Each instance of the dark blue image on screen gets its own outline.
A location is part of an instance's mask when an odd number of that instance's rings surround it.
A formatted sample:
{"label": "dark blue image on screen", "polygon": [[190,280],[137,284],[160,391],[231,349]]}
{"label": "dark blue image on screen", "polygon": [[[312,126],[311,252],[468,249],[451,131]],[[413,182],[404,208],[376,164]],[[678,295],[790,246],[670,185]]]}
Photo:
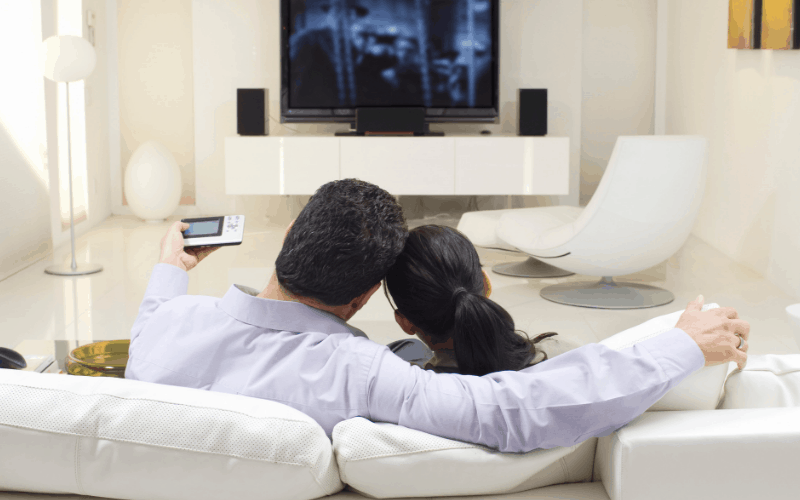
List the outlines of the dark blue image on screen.
{"label": "dark blue image on screen", "polygon": [[289,16],[289,107],[314,109],[377,106],[420,106],[430,108],[489,108],[493,106],[492,6],[490,0],[291,0]]}

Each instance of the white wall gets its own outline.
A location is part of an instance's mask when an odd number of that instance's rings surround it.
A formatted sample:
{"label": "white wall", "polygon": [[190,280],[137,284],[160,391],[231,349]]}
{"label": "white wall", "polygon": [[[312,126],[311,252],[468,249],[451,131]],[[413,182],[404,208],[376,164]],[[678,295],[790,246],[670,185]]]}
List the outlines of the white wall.
{"label": "white wall", "polygon": [[[124,169],[136,148],[148,140],[156,140],[165,146],[175,157],[182,175],[181,204],[191,205],[195,204],[195,149],[194,134],[192,32],[191,0],[117,0],[115,4],[117,16],[118,84],[120,135],[120,162],[124,177]],[[115,192],[115,200],[120,205],[124,204],[124,193]]]}
{"label": "white wall", "polygon": [[[655,21],[653,12],[655,0],[623,2],[616,0],[501,0],[500,121],[493,125],[440,124],[432,126],[436,131],[476,133],[486,128],[496,132],[515,133],[517,128],[517,89],[522,88],[549,88],[549,132],[551,136],[566,136],[571,138],[570,195],[561,197],[514,197],[513,206],[531,206],[561,203],[577,205],[579,201],[581,169],[588,169],[590,175],[601,174],[617,133],[649,133],[639,122],[652,122],[652,87],[647,79],[648,66],[638,73],[633,70],[637,64],[653,66]],[[224,137],[236,134],[235,90],[239,87],[264,87],[269,90],[270,134],[325,133],[346,129],[347,125],[279,124],[280,56],[279,0],[192,0],[192,11],[174,22],[182,25],[191,21],[192,45],[196,202],[195,207],[178,207],[179,215],[194,215],[238,211],[284,219],[305,200],[299,197],[230,197],[224,194]],[[592,42],[593,68],[608,66],[627,75],[622,83],[628,96],[633,92],[635,102],[627,101],[620,118],[620,91],[610,100],[601,93],[614,86],[615,79],[601,75],[585,78],[586,29]],[[466,197],[402,197],[406,209],[423,207],[425,213],[467,210],[470,199]],[[581,166],[582,134],[589,134],[590,146],[600,144],[591,152],[593,164]],[[504,208],[506,197],[479,197],[476,205],[481,208]],[[584,20],[585,13],[606,23],[606,31],[596,30]],[[122,166],[112,167],[112,185],[119,186],[124,162],[117,158]],[[619,50],[598,51],[596,45],[612,40]],[[588,112],[582,86],[591,86]],[[114,98],[112,94],[110,111],[112,134],[114,127]],[[129,0],[106,0],[118,9]],[[127,213],[125,208],[115,204],[114,213]],[[129,29],[120,15],[120,31]],[[142,85],[160,86],[164,83],[144,81]],[[582,125],[583,115],[591,121],[590,127]],[[161,75],[141,75],[146,78],[165,78]],[[635,29],[623,29],[629,22]],[[132,70],[119,68],[120,74]],[[120,55],[125,51],[120,40]]]}
{"label": "white wall", "polygon": [[617,138],[621,135],[650,135],[654,133],[654,122],[656,31],[656,0],[592,0],[584,2],[583,33],[583,62],[582,73],[583,101],[581,147],[580,204],[585,205],[594,193],[604,172]]}
{"label": "white wall", "polygon": [[793,296],[800,298],[800,195],[800,171],[797,146],[800,135],[800,51],[738,50],[726,48],[728,11],[728,0],[669,0],[668,17],[668,49],[666,126],[668,134],[702,134],[710,140],[707,189],[694,234],[732,258],[752,268]]}
{"label": "white wall", "polygon": [[[238,0],[225,2],[210,0],[193,0],[193,21],[195,88],[195,128],[198,206],[201,212],[223,212],[239,207],[276,215],[287,203],[286,199],[274,197],[229,197],[224,194],[224,137],[236,134],[236,87],[266,87],[269,91],[269,110],[273,118],[279,119],[280,65],[280,48],[279,1]],[[501,0],[501,57],[500,122],[494,125],[440,124],[431,128],[448,132],[477,132],[484,129],[514,133],[517,128],[517,88],[549,88],[549,135],[571,137],[570,194],[555,200],[522,200],[530,204],[578,203],[581,134],[581,41],[583,0]],[[346,124],[331,125],[293,124],[283,127],[276,121],[271,121],[270,135],[289,135],[297,133],[327,133],[348,129]],[[450,201],[450,207],[465,209],[468,198]],[[448,205],[448,200],[440,201],[439,205]]]}
{"label": "white wall", "polygon": [[0,66],[9,72],[0,82],[0,193],[0,259],[0,280],[46,255],[51,248],[50,229],[50,205],[49,190],[50,178],[47,161],[47,140],[45,120],[44,84],[38,62],[42,35],[41,9],[38,2],[14,2],[3,6],[3,13],[0,17],[0,46],[7,48],[0,52]]}
{"label": "white wall", "polygon": [[85,79],[86,95],[86,120],[88,191],[89,218],[85,224],[86,228],[79,231],[82,233],[109,217],[111,213],[111,202],[109,156],[109,141],[110,137],[108,120],[109,90],[108,80],[109,64],[108,26],[106,22],[106,0],[83,0],[84,36],[88,39],[88,30],[86,21],[87,11],[91,10],[95,16],[94,44],[97,60],[95,69],[91,75]]}

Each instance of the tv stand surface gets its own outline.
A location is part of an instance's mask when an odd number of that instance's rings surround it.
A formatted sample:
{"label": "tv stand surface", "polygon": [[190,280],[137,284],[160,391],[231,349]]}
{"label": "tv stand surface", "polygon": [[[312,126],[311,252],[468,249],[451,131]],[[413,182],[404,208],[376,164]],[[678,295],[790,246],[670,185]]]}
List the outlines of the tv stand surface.
{"label": "tv stand surface", "polygon": [[371,132],[361,133],[352,130],[345,132],[335,132],[334,136],[339,137],[444,137],[446,133],[435,131],[427,131],[421,134],[398,132],[379,132],[369,133]]}
{"label": "tv stand surface", "polygon": [[525,137],[498,134],[494,135],[449,135],[445,137],[386,137],[312,135],[229,137],[225,139],[225,166],[226,194],[231,195],[311,195],[325,182],[347,178],[356,178],[379,185],[394,195],[567,195],[569,190],[570,164],[569,137]]}

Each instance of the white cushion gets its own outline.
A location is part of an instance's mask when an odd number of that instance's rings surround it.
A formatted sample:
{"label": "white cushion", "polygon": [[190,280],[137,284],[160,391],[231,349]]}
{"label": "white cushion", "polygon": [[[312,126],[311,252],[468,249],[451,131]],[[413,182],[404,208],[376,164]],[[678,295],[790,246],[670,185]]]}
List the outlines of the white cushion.
{"label": "white cushion", "polygon": [[797,481],[798,452],[800,448],[800,408],[755,408],[720,411],[647,412],[612,434],[599,439],[594,470],[595,480],[601,480],[611,500],[723,500],[795,500],[800,497]]}
{"label": "white cushion", "polygon": [[496,228],[502,215],[513,211],[511,208],[506,210],[490,210],[470,212],[464,213],[459,221],[457,229],[465,235],[475,246],[491,248],[497,248],[509,250],[515,250],[515,247],[511,246],[499,239],[496,235]]}
{"label": "white cushion", "polygon": [[[496,225],[496,238],[525,252],[537,242],[536,247],[546,249],[554,245],[544,244],[538,244],[547,234],[547,242],[553,234],[566,234],[561,238],[566,242],[574,233],[574,224],[584,210],[580,207],[568,206],[552,206],[513,210],[502,216]],[[536,255],[549,256],[548,252],[544,251]]]}
{"label": "white cushion", "polygon": [[235,395],[126,380],[0,370],[0,446],[3,455],[0,470],[0,490],[81,495],[133,500],[304,499],[312,499],[335,493],[342,488],[330,442],[319,425],[307,415],[279,403]]}
{"label": "white cushion", "polygon": [[[716,409],[720,401],[729,367],[729,363],[705,367],[687,377],[647,410],[649,411],[680,410],[711,410]],[[649,338],[656,336],[673,328],[684,311],[680,310],[673,313],[657,317],[606,339],[599,343],[616,350],[621,350]],[[705,304],[703,311],[718,308],[719,304]]]}
{"label": "white cushion", "polygon": [[590,481],[597,438],[592,438],[573,446],[534,451],[524,454],[501,453],[484,447],[443,438],[400,426],[384,423],[374,423],[363,418],[353,418],[337,424],[333,431],[333,443],[342,480],[352,488],[367,496],[378,498],[427,497],[465,495],[486,495],[516,492],[549,485],[573,482]]}
{"label": "white cushion", "polygon": [[466,212],[459,221],[458,230],[465,234],[475,246],[513,250],[517,247],[505,239],[501,230],[501,221],[510,218],[521,221],[520,226],[515,229],[518,238],[524,238],[520,241],[527,241],[528,238],[532,239],[549,230],[573,222],[581,213],[583,209],[579,207],[567,206],[551,206],[546,207]]}
{"label": "white cushion", "polygon": [[725,384],[725,393],[720,408],[727,409],[762,408],[789,407],[800,406],[800,354],[791,354],[783,355],[769,354],[767,355],[750,355],[745,370],[733,372],[728,378]]}

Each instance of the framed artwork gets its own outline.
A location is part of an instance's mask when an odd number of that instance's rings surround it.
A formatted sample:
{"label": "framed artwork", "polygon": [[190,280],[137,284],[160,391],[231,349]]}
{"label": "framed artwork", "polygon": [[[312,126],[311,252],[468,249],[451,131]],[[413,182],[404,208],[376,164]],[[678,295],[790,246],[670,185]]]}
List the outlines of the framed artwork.
{"label": "framed artwork", "polygon": [[761,49],[789,49],[796,48],[793,38],[795,0],[762,0],[762,8]]}
{"label": "framed artwork", "polygon": [[771,49],[784,50],[800,48],[800,30],[794,30],[797,22],[800,0],[729,0],[729,15],[728,48],[741,49]]}
{"label": "framed artwork", "polygon": [[755,23],[755,5],[758,0],[730,0],[729,5],[729,19],[728,42],[728,48],[739,49],[750,49],[757,48],[759,36],[755,36],[756,28],[760,28],[760,23]]}

